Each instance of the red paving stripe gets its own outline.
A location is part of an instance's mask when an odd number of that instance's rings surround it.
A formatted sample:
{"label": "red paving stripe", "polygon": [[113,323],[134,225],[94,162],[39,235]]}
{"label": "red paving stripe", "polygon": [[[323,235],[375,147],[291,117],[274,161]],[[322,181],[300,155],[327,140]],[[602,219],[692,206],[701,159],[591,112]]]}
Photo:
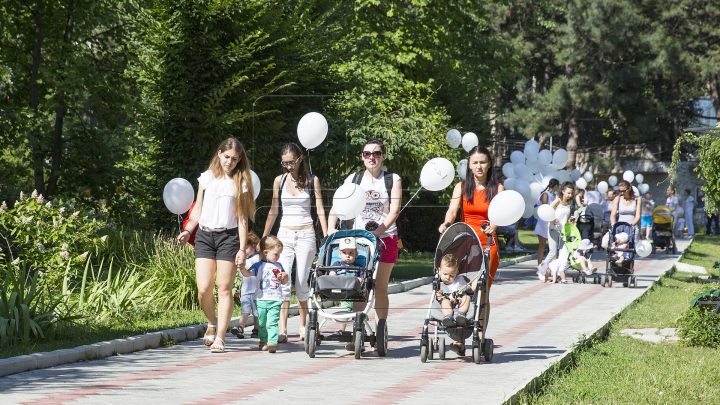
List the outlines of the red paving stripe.
{"label": "red paving stripe", "polygon": [[[408,398],[424,388],[428,383],[439,380],[442,376],[442,372],[453,372],[456,376],[463,368],[479,366],[471,362],[467,362],[467,357],[461,362],[455,361],[438,366],[423,370],[419,375],[415,375],[404,379],[383,390],[377,392],[371,396],[364,398],[356,403],[357,405],[370,403],[374,405],[393,404]],[[602,292],[602,289],[592,289],[570,300],[566,301],[531,321],[493,339],[493,344],[507,347],[519,339],[544,325],[557,316],[555,310],[568,306],[571,307],[576,306]]]}

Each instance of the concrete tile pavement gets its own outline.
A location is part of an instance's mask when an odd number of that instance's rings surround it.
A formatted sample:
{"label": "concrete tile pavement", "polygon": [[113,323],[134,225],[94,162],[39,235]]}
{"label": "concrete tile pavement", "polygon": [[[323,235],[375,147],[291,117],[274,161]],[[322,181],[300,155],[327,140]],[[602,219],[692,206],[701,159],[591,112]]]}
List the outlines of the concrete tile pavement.
{"label": "concrete tile pavement", "polygon": [[[451,351],[445,361],[431,360],[424,364],[419,361],[419,337],[431,291],[430,285],[391,296],[391,313],[388,321],[391,348],[384,359],[368,349],[360,360],[354,359],[341,344],[328,342],[319,346],[316,358],[309,359],[296,336],[274,355],[256,351],[257,339],[229,339],[226,354],[211,354],[199,339],[168,348],[147,350],[94,361],[69,364],[0,378],[0,404],[36,403],[111,403],[135,404],[212,402],[217,403],[315,403],[319,401],[341,403],[435,403],[452,394],[454,403],[500,403],[559,359],[583,334],[595,331],[646,290],[649,285],[673,265],[678,256],[661,253],[637,262],[638,289],[627,289],[616,283],[610,289],[591,284],[540,284],[534,274],[534,261],[500,269],[491,294],[492,311],[487,335],[495,340],[495,355],[492,362],[475,365],[470,355],[459,359]],[[465,387],[473,387],[466,396],[457,396],[456,386],[461,383]],[[289,331],[297,331],[298,319],[291,318]],[[679,240],[680,252],[689,242]],[[331,324],[325,329],[334,330],[336,326]]]}

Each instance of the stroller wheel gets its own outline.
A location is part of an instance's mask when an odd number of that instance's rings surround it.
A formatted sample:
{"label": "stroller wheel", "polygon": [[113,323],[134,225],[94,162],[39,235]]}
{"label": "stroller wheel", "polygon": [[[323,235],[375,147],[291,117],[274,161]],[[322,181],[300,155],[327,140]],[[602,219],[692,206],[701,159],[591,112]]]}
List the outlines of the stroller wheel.
{"label": "stroller wheel", "polygon": [[483,348],[483,355],[486,362],[490,362],[492,360],[494,348],[494,344],[492,339],[485,339],[484,345]]}
{"label": "stroller wheel", "polygon": [[613,279],[612,281],[612,276],[607,276],[607,284],[610,289],[612,287]]}
{"label": "stroller wheel", "polygon": [[315,357],[316,343],[317,343],[316,339],[316,335],[317,331],[315,329],[311,329],[308,334],[307,345],[308,343],[308,351],[307,353],[311,359]]}
{"label": "stroller wheel", "polygon": [[607,276],[606,275],[602,275],[599,281],[602,287],[606,287],[606,280]]}
{"label": "stroller wheel", "polygon": [[475,363],[476,364],[480,364],[481,360],[480,348],[475,346],[474,345],[472,349],[473,359]]}
{"label": "stroller wheel", "polygon": [[305,329],[304,340],[304,348],[306,352],[306,354],[309,354],[309,334],[311,329],[309,325],[306,325]]}
{"label": "stroller wheel", "polygon": [[357,330],[355,331],[354,340],[354,350],[355,358],[357,359],[361,358],[361,355],[364,344],[363,335],[363,331],[361,330]]}
{"label": "stroller wheel", "polygon": [[377,351],[379,356],[382,357],[386,356],[388,339],[387,324],[386,319],[379,319],[377,327]]}
{"label": "stroller wheel", "polygon": [[422,344],[420,348],[420,359],[422,363],[425,363],[427,361],[428,355],[428,346],[424,344]]}
{"label": "stroller wheel", "polygon": [[440,360],[445,360],[445,340],[444,338],[440,338],[439,340],[438,347],[438,355]]}

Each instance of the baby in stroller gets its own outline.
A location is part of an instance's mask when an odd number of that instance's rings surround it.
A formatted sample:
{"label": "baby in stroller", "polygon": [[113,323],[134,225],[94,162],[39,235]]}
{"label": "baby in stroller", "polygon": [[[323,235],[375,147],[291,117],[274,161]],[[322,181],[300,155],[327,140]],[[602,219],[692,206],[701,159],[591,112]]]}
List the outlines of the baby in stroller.
{"label": "baby in stroller", "polygon": [[443,256],[440,266],[438,270],[439,277],[443,284],[436,294],[436,298],[441,304],[442,311],[444,316],[442,324],[446,327],[464,326],[467,320],[466,315],[471,303],[471,297],[477,286],[477,277],[472,283],[463,275],[459,275],[459,266],[457,257],[453,253],[449,253]]}
{"label": "baby in stroller", "polygon": [[589,255],[592,250],[594,246],[592,242],[588,239],[581,239],[579,247],[573,252],[573,257],[577,263],[579,263],[582,270],[586,275],[590,275],[597,272],[597,267],[594,267],[592,263]]}
{"label": "baby in stroller", "polygon": [[[629,248],[629,235],[625,232],[621,232],[615,235],[615,241],[611,244],[612,249],[612,253],[611,260],[618,266],[622,266],[624,261],[630,257],[630,252],[622,251]],[[616,251],[615,249],[619,249],[621,251]]]}
{"label": "baby in stroller", "polygon": [[355,238],[349,237],[340,239],[338,248],[339,252],[340,260],[335,261],[331,266],[339,266],[348,267],[348,269],[342,269],[332,270],[328,272],[328,275],[349,275],[356,276],[362,284],[365,273],[362,263],[356,261],[358,254]]}

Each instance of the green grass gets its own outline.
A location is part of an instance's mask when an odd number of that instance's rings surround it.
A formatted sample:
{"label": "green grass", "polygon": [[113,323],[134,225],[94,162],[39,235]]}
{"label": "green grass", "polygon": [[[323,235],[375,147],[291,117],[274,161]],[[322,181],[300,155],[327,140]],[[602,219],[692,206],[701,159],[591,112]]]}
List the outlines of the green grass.
{"label": "green grass", "polygon": [[[623,329],[676,327],[676,321],[689,307],[689,301],[702,286],[692,274],[676,272],[669,277],[663,277],[649,293],[638,302],[631,304],[611,326],[610,334],[607,340],[576,352],[571,367],[548,377],[540,391],[523,396],[520,403],[537,404],[680,404],[715,403],[720,396],[720,350],[700,347],[683,347],[669,343],[654,344],[637,340],[617,333]],[[700,265],[701,259],[720,255],[720,244],[716,238],[697,238],[682,261]]]}
{"label": "green grass", "polygon": [[424,253],[407,253],[399,255],[397,263],[394,266],[391,275],[391,279],[414,279],[433,275],[433,266],[434,254],[432,253],[422,252]]}
{"label": "green grass", "polygon": [[707,271],[717,277],[718,277],[718,269],[713,269],[714,261],[720,261],[720,236],[712,235],[696,235],[691,246],[683,253],[683,262],[694,265],[705,267]]}

